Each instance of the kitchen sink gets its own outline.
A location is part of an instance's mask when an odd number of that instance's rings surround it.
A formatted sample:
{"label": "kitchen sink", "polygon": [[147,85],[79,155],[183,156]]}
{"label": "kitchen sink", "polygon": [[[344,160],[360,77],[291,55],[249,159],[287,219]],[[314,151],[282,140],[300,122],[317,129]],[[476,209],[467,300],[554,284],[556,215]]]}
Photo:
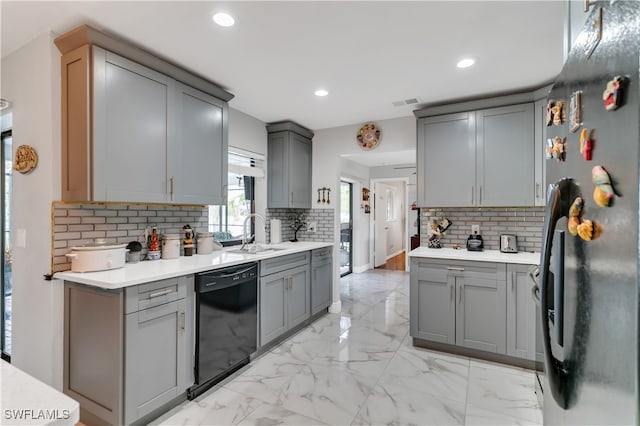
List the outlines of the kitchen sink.
{"label": "kitchen sink", "polygon": [[254,245],[247,248],[243,250],[239,249],[229,250],[228,253],[245,254],[258,254],[275,252],[279,251],[286,250],[285,248],[280,248],[268,246]]}

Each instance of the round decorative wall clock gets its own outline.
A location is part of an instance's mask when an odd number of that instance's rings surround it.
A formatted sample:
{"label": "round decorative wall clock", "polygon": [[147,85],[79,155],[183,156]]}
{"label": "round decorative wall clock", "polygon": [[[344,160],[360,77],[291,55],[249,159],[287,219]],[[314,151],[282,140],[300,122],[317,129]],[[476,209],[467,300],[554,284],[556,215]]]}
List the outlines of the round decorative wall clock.
{"label": "round decorative wall clock", "polygon": [[376,125],[372,123],[367,123],[360,128],[356,137],[358,143],[361,148],[365,150],[369,150],[377,147],[380,143],[382,134],[380,129]]}

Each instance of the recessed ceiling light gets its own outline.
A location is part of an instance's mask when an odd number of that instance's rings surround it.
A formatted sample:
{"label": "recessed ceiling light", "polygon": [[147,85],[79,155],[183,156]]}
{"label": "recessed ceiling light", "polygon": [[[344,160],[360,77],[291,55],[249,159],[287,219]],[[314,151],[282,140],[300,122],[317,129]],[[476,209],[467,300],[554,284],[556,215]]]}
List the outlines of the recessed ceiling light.
{"label": "recessed ceiling light", "polygon": [[472,66],[475,62],[474,60],[469,58],[466,58],[461,60],[457,63],[457,67],[460,68],[467,68]]}
{"label": "recessed ceiling light", "polygon": [[328,91],[323,89],[319,89],[315,91],[315,95],[319,97],[323,97],[328,95]]}
{"label": "recessed ceiling light", "polygon": [[217,24],[224,27],[228,27],[233,26],[235,22],[234,18],[230,15],[226,13],[222,12],[213,15],[213,21]]}

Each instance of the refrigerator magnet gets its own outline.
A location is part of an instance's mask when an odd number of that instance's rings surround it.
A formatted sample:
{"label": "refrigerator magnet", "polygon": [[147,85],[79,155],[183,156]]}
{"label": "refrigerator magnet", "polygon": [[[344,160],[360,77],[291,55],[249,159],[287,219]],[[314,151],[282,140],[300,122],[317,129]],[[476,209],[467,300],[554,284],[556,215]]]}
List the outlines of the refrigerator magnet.
{"label": "refrigerator magnet", "polygon": [[610,111],[615,110],[621,106],[624,87],[627,80],[622,76],[617,76],[610,80],[607,84],[602,96],[604,103],[605,110]]}
{"label": "refrigerator magnet", "polygon": [[602,234],[603,230],[602,226],[596,221],[587,220],[585,220],[577,226],[577,233],[583,240],[588,241],[594,240],[598,238]]}
{"label": "refrigerator magnet", "polygon": [[592,161],[592,153],[594,141],[593,138],[593,129],[590,133],[586,128],[582,130],[580,137],[580,153],[586,161]]}
{"label": "refrigerator magnet", "polygon": [[547,126],[551,126],[553,123],[553,109],[555,105],[555,100],[551,99],[549,99],[547,103],[546,110],[546,121],[545,121]]}
{"label": "refrigerator magnet", "polygon": [[615,192],[612,186],[610,177],[606,170],[601,166],[594,166],[592,169],[592,182],[596,185],[594,190],[593,197],[595,203],[601,207],[607,207],[610,205],[611,201],[615,194]]}
{"label": "refrigerator magnet", "polygon": [[553,145],[551,151],[552,158],[556,158],[560,162],[565,161],[566,153],[566,139],[559,136],[557,136],[552,139]]}
{"label": "refrigerator magnet", "polygon": [[566,106],[564,101],[559,100],[555,102],[555,105],[551,109],[553,116],[553,121],[552,119],[553,125],[558,126],[562,124],[566,121]]}
{"label": "refrigerator magnet", "polygon": [[576,91],[571,94],[569,106],[570,114],[570,131],[574,132],[578,130],[582,124],[582,91]]}

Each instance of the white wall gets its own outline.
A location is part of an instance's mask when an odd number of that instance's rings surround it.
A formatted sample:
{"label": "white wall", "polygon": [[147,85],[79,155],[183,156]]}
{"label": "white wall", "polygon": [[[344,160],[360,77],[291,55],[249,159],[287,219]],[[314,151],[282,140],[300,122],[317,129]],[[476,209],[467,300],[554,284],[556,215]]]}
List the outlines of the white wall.
{"label": "white wall", "polygon": [[353,253],[353,263],[352,268],[354,272],[363,272],[370,268],[369,259],[369,245],[370,241],[369,226],[370,214],[365,214],[363,208],[361,208],[362,201],[361,199],[363,186],[368,188],[369,176],[369,168],[363,166],[347,159],[341,157],[340,162],[340,177],[352,183],[353,228],[353,241],[352,245]]}
{"label": "white wall", "polygon": [[[265,178],[256,178],[255,183],[255,202],[256,212],[264,217],[266,213],[267,201],[266,167],[267,151],[267,145],[268,141],[266,127],[265,123],[253,117],[235,109],[229,107],[229,127],[228,131],[229,147],[233,147],[259,154],[265,157]],[[256,241],[265,241],[266,238],[263,227],[258,222],[256,228]]]}
{"label": "white wall", "polygon": [[[339,187],[340,175],[340,165],[339,156],[345,154],[354,154],[363,152],[356,142],[356,134],[362,124],[353,124],[353,125],[317,130],[313,139],[313,161],[312,188],[317,188],[325,186],[331,188],[333,195]],[[387,120],[375,121],[382,130],[383,135],[380,145],[375,149],[376,153],[403,151],[415,149],[416,145],[416,125],[415,118],[411,116]],[[331,309],[332,313],[340,310],[339,272],[339,256],[338,245],[334,249],[334,289],[333,294],[334,304]],[[339,211],[334,203],[334,220],[335,226],[334,241],[339,242]]]}
{"label": "white wall", "polygon": [[[14,152],[18,145],[27,144],[36,148],[39,159],[38,165],[32,173],[25,175],[15,172],[13,176],[13,220],[12,227],[14,231],[12,325],[12,363],[43,381],[57,388],[62,389],[62,325],[63,303],[62,283],[58,281],[45,281],[42,276],[50,272],[51,245],[51,202],[60,197],[60,56],[53,43],[53,34],[45,33],[35,38],[27,44],[2,59],[0,96],[13,102],[13,136]],[[26,248],[15,247],[15,232],[18,228],[26,230]]]}

